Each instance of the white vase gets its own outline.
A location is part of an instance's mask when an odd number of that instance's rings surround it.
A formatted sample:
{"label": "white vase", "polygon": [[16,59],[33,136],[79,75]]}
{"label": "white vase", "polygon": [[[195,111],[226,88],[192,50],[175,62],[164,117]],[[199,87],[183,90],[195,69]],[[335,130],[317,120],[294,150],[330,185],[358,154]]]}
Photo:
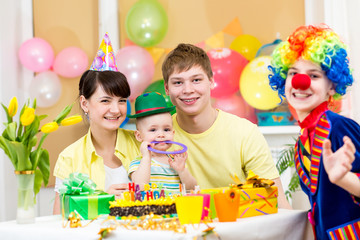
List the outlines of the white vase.
{"label": "white vase", "polygon": [[24,171],[20,172],[16,172],[17,179],[18,185],[18,198],[17,215],[16,220],[18,224],[22,224],[33,223],[35,222],[35,203],[34,186],[34,182],[35,176],[34,171]]}

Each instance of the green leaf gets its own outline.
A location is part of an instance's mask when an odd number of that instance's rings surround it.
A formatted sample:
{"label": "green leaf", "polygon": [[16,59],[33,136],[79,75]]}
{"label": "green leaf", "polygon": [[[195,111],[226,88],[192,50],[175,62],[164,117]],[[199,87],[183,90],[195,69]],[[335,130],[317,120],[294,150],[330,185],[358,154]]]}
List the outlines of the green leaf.
{"label": "green leaf", "polygon": [[12,162],[15,168],[15,170],[20,171],[28,170],[32,169],[32,165],[30,160],[29,157],[30,153],[27,149],[22,143],[14,141],[10,141],[6,139],[1,136],[0,139],[1,145],[4,146],[4,150],[6,149],[5,153],[6,153]]}
{"label": "green leaf", "polygon": [[[21,141],[22,141],[24,145],[28,146],[29,144],[29,143],[38,132],[39,127],[40,123],[40,121],[38,117],[36,115],[35,118],[33,122],[28,126],[25,127],[25,129],[23,137]],[[31,150],[31,147],[28,147],[29,151]]]}
{"label": "green leaf", "polygon": [[[278,170],[280,175],[289,168],[291,168],[295,166],[294,161],[295,153],[295,149],[294,151],[295,144],[287,144],[285,145],[287,148],[281,151],[280,154],[279,159],[276,165],[277,170]],[[292,176],[290,182],[288,186],[288,190],[285,191],[285,195],[288,200],[292,198],[292,193],[293,193],[300,188],[300,185],[299,178],[296,171],[295,171]],[[296,141],[296,139],[293,140]]]}
{"label": "green leaf", "polygon": [[1,104],[5,111],[7,117],[8,123],[11,123],[12,122],[12,118],[10,116],[8,112],[8,108],[3,104],[1,102]]}
{"label": "green leaf", "polygon": [[36,97],[33,102],[33,104],[32,108],[36,109],[36,103],[37,105]]}
{"label": "green leaf", "polygon": [[54,120],[55,123],[56,121],[59,125],[61,121],[66,118],[66,117],[70,112],[72,108],[73,104],[66,106]]}
{"label": "green leaf", "polygon": [[16,155],[12,155],[16,153],[13,152],[10,152],[9,150],[9,146],[8,148],[6,140],[3,136],[0,136],[0,146],[4,151],[7,156],[8,156],[12,163],[15,169],[16,169],[17,163]]}
{"label": "green leaf", "polygon": [[34,146],[35,148],[35,146],[37,142],[37,136],[34,136],[29,142],[28,149],[32,149]]}
{"label": "green leaf", "polygon": [[20,112],[20,116],[19,114],[20,117],[22,115],[24,111],[26,106],[28,106],[28,103],[27,103],[25,104],[24,104]]}
{"label": "green leaf", "polygon": [[49,154],[47,150],[45,149],[40,149],[41,152],[40,155],[38,163],[38,167],[42,173],[44,184],[46,186],[47,186],[50,174],[50,167]]}
{"label": "green leaf", "polygon": [[11,141],[15,141],[16,139],[16,134],[17,122],[12,122],[8,124],[7,125],[3,133],[3,136],[6,138]]}
{"label": "green leaf", "polygon": [[46,118],[48,115],[40,115],[38,116],[39,120],[40,121]]}
{"label": "green leaf", "polygon": [[11,145],[9,141],[2,136],[0,136],[0,145],[1,147],[4,151],[7,156],[8,156],[12,163],[15,169],[19,171],[17,168],[18,162],[17,154],[16,153],[16,149]]}
{"label": "green leaf", "polygon": [[30,153],[27,149],[27,147],[21,143],[13,141],[11,142],[10,142],[9,146],[12,146],[14,151],[16,151],[17,159],[18,159],[17,164],[16,170],[19,171],[23,171],[32,169],[32,165],[29,157]]}
{"label": "green leaf", "polygon": [[42,172],[38,169],[35,170],[34,188],[35,199],[34,200],[36,203],[36,196],[39,192],[40,191],[43,179]]}
{"label": "green leaf", "polygon": [[279,159],[276,165],[277,170],[278,170],[280,175],[287,169],[290,167],[294,166],[294,162],[293,164],[294,158],[294,145],[288,145],[287,144],[288,148],[281,151],[280,154]]}

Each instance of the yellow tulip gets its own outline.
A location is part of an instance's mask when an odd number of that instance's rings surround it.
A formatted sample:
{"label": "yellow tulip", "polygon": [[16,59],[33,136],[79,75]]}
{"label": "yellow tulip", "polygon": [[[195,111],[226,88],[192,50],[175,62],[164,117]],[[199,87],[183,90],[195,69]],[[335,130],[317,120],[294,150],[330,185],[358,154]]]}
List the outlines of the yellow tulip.
{"label": "yellow tulip", "polygon": [[23,126],[27,126],[31,124],[34,121],[35,117],[35,110],[34,108],[30,108],[26,107],[24,111],[20,118],[21,123]]}
{"label": "yellow tulip", "polygon": [[57,130],[59,126],[56,122],[49,122],[51,123],[47,123],[41,127],[41,132],[45,133],[49,133],[53,132]]}
{"label": "yellow tulip", "polygon": [[67,126],[76,124],[82,121],[82,117],[79,115],[76,115],[69,117],[62,120],[61,123],[62,126]]}
{"label": "yellow tulip", "polygon": [[12,117],[16,115],[18,108],[18,102],[16,97],[13,97],[10,101],[8,109],[8,113],[10,117]]}

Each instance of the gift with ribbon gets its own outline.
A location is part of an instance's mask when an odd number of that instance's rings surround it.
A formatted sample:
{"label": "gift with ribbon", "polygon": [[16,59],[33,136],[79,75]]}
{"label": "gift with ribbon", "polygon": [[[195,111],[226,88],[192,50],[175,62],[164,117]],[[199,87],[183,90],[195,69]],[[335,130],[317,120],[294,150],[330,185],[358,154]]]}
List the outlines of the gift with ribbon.
{"label": "gift with ribbon", "polygon": [[259,176],[255,174],[250,170],[246,179],[246,182],[240,182],[236,175],[231,177],[237,184],[236,188],[240,195],[240,204],[238,214],[238,218],[243,218],[261,215],[266,215],[276,213],[278,212],[278,203],[277,198],[278,194],[278,190],[273,181],[268,179],[259,178]]}
{"label": "gift with ribbon", "polygon": [[102,191],[96,190],[96,184],[91,180],[87,174],[75,172],[70,174],[68,178],[63,180],[63,185],[59,188],[59,192],[61,201],[61,212],[66,219],[72,211],[79,214],[82,219],[86,220],[95,218],[102,214],[110,214],[109,206],[109,202],[115,200],[115,197]]}

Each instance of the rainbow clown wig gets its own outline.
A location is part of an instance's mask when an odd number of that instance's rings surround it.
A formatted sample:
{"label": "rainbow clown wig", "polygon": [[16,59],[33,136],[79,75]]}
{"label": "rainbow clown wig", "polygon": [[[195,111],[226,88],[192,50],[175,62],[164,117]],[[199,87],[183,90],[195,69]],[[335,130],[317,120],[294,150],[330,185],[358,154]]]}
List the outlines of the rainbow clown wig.
{"label": "rainbow clown wig", "polygon": [[294,33],[288,37],[287,41],[281,42],[273,52],[273,59],[269,68],[272,73],[269,76],[270,85],[274,91],[278,91],[279,98],[285,97],[285,82],[288,70],[300,57],[320,65],[328,78],[330,80],[335,84],[336,95],[344,95],[348,86],[352,85],[353,79],[349,66],[349,62],[345,44],[340,39],[338,35],[331,29],[325,25],[317,26],[313,26],[302,26],[296,29]]}

